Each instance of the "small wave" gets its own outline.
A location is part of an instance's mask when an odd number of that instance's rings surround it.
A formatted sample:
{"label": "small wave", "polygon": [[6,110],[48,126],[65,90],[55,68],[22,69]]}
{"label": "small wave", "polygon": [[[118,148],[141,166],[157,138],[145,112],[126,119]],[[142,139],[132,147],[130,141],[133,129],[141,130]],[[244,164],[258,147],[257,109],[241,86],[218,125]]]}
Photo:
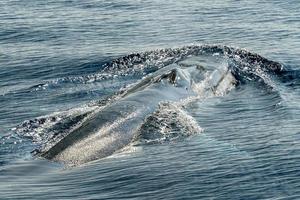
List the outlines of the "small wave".
{"label": "small wave", "polygon": [[290,69],[285,71],[284,71],[280,77],[279,76],[280,81],[286,85],[286,86],[291,87],[296,89],[299,88],[300,84],[300,70],[294,70]]}

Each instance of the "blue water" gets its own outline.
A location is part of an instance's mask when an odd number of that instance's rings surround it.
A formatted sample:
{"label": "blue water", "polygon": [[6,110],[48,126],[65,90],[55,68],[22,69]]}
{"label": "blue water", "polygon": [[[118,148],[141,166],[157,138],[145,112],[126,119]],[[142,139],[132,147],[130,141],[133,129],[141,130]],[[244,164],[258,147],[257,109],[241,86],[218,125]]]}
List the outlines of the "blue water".
{"label": "blue water", "polygon": [[[0,186],[0,199],[225,199],[300,199],[300,23],[300,3],[294,0],[280,1],[239,1],[227,0],[205,1],[145,1],[121,0],[110,2],[91,0],[82,2],[76,1],[36,1],[0,0]],[[78,122],[74,118],[94,109],[100,101],[108,98],[117,93],[120,89],[136,82],[149,73],[184,55],[181,50],[186,46],[198,47],[204,44],[214,44],[230,46],[256,53],[273,61],[281,63],[286,71],[278,75],[262,76],[265,83],[255,79],[239,85],[224,95],[202,101],[195,101],[185,107],[185,111],[191,116],[204,131],[177,140],[135,145],[128,150],[112,156],[74,167],[68,167],[59,162],[48,161],[31,153],[47,140],[48,136],[56,132],[63,132]],[[137,52],[141,53],[141,62],[122,57]],[[36,120],[41,118],[46,119],[42,124]],[[61,124],[55,124],[59,119],[63,119]]]}

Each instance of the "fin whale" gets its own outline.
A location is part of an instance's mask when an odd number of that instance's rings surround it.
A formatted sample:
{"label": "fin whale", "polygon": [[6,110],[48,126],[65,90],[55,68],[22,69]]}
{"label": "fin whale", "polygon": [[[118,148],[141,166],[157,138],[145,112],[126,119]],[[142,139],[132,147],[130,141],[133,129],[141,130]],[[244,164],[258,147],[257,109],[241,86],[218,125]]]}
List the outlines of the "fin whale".
{"label": "fin whale", "polygon": [[[155,71],[138,82],[122,91],[113,101],[89,114],[81,124],[67,134],[60,140],[50,147],[40,150],[37,154],[45,158],[69,164],[79,164],[106,157],[123,148],[129,144],[135,139],[135,134],[143,124],[146,118],[158,108],[160,103],[165,101],[172,102],[179,102],[190,97],[223,95],[235,85],[245,83],[249,81],[262,81],[267,83],[267,79],[266,74],[282,74],[285,70],[281,64],[267,59],[257,54],[241,49],[237,49],[230,47],[217,45],[213,46],[209,45],[202,46],[188,46],[177,49],[168,49],[132,54],[115,60],[111,63],[104,67],[104,71],[113,72],[120,75],[130,73],[134,73],[139,70],[138,65],[147,61],[152,61],[154,62],[144,66],[143,70]],[[197,59],[205,56],[224,59],[219,63],[214,60],[213,65],[198,65]],[[220,68],[224,60],[227,65]]]}
{"label": "fin whale", "polygon": [[[139,128],[147,117],[157,109],[160,102],[168,101],[177,102],[186,98],[199,95],[199,90],[194,89],[196,84],[205,82],[205,87],[202,87],[202,92],[209,92],[213,94],[225,89],[223,85],[235,84],[235,80],[228,69],[205,69],[204,67],[192,65],[188,67],[183,67],[183,63],[169,65],[160,69],[149,75],[136,84],[127,89],[117,100],[110,104],[93,112],[81,125],[71,132],[49,149],[38,154],[42,157],[69,164],[81,164],[108,156],[130,144]],[[209,76],[206,75],[210,72]]]}

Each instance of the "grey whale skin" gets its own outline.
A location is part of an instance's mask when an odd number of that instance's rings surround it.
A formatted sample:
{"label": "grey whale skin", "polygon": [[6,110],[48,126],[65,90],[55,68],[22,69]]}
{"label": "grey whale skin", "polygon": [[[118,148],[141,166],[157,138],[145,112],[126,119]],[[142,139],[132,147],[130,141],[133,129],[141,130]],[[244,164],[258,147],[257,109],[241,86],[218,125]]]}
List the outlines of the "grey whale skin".
{"label": "grey whale skin", "polygon": [[[62,139],[47,151],[40,153],[40,156],[62,162],[74,164],[80,164],[108,156],[121,149],[130,143],[134,137],[134,133],[136,133],[147,116],[154,112],[158,107],[159,103],[165,101],[179,101],[188,97],[197,95],[192,88],[194,84],[203,80],[205,76],[203,67],[196,66],[184,68],[176,64],[172,64],[156,71],[128,89],[114,102],[95,112],[77,128]],[[219,83],[229,71],[220,72],[208,90],[212,90],[217,87]]]}

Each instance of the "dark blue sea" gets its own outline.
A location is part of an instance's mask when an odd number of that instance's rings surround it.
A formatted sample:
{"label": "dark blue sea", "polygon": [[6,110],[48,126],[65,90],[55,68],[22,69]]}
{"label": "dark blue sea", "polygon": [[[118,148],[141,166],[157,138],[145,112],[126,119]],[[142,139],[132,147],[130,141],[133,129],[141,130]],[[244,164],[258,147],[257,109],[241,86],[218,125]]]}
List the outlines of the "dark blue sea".
{"label": "dark blue sea", "polygon": [[66,0],[0,0],[0,199],[300,199],[300,2],[295,0],[262,0],[245,1],[227,0],[149,1],[119,0],[111,1],[89,0],[84,1]]}

